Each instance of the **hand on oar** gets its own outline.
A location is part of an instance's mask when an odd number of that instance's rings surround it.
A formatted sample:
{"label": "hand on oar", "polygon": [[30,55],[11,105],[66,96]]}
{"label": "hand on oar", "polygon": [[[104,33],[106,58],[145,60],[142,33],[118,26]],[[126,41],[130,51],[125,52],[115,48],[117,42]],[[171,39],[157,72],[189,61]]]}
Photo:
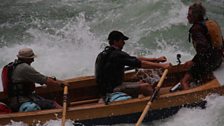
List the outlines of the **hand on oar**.
{"label": "hand on oar", "polygon": [[137,121],[136,126],[140,126],[145,116],[150,108],[152,103],[155,99],[156,98],[161,86],[162,86],[162,84],[168,72],[168,69],[164,69],[166,70],[164,71],[162,76],[155,89],[149,101],[143,111],[139,119],[138,118],[138,123]]}
{"label": "hand on oar", "polygon": [[158,63],[159,62],[166,62],[167,60],[168,59],[164,56],[162,56],[156,59]]}

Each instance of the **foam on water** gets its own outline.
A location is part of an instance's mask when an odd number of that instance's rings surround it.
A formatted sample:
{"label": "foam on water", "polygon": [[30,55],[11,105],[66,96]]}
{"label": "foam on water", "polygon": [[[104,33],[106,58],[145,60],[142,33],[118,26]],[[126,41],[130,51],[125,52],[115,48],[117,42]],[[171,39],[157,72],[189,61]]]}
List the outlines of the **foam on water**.
{"label": "foam on water", "polygon": [[[184,62],[191,59],[195,53],[193,48],[187,37],[189,25],[186,18],[189,1],[181,0],[171,0],[167,1],[161,0],[128,0],[124,1],[86,0],[22,0],[2,1],[0,17],[4,17],[0,21],[0,58],[0,69],[4,65],[14,60],[19,49],[23,47],[31,47],[38,56],[32,66],[43,74],[51,76],[55,76],[60,79],[65,79],[85,75],[94,75],[94,63],[97,55],[107,43],[106,39],[110,30],[121,30],[130,38],[123,49],[132,55],[139,56],[158,57],[162,55],[167,56],[169,62],[176,65],[176,54],[182,54],[181,60]],[[208,105],[206,109],[202,110],[200,108],[194,109],[190,109],[184,108],[175,115],[167,119],[153,122],[151,125],[170,126],[188,125],[199,126],[221,126],[224,113],[222,110],[224,105],[223,102],[223,96],[212,96],[208,98]],[[208,11],[208,14],[219,22],[224,32],[223,0],[206,0],[206,7],[212,11]],[[224,85],[223,80],[224,70],[218,70],[214,73]],[[50,120],[45,125],[60,125],[60,120]],[[19,122],[12,122],[12,126],[21,126],[26,124]],[[118,124],[123,126],[126,125],[130,126],[134,124]],[[70,126],[71,122],[65,124]],[[1,85],[0,90],[2,90]]]}
{"label": "foam on water", "polygon": [[155,120],[151,126],[158,126],[156,125],[163,126],[190,126],[223,126],[224,112],[224,97],[214,94],[211,95],[206,97],[207,102],[206,109],[196,108],[191,109],[189,108],[183,108],[178,111],[178,113],[173,116],[163,120],[156,121]]}
{"label": "foam on water", "polygon": [[[187,8],[179,1],[171,1],[167,6],[175,3],[183,7],[174,6],[172,10],[169,14],[172,18],[168,18],[168,22],[160,22],[163,24],[156,24],[152,19],[156,17],[146,16],[151,14],[147,11],[138,17],[132,17],[131,12],[129,12],[130,8],[143,8],[142,12],[147,8],[154,5],[159,6],[159,3],[163,3],[162,1],[156,0],[154,1],[149,1],[139,2],[135,3],[136,7],[129,3],[126,5],[122,3],[108,3],[106,4],[118,6],[116,8],[105,12],[107,13],[108,19],[103,15],[102,10],[97,11],[99,13],[92,21],[88,11],[80,11],[75,17],[69,18],[63,21],[61,20],[43,20],[42,18],[32,17],[30,23],[31,27],[25,30],[23,38],[13,44],[3,46],[0,48],[2,53],[0,55],[0,65],[2,66],[14,60],[19,49],[23,47],[28,47],[33,48],[34,51],[38,56],[32,66],[45,75],[54,76],[60,79],[64,79],[84,75],[93,75],[94,71],[94,64],[96,56],[107,43],[106,40],[108,34],[111,30],[110,25],[103,25],[106,27],[100,30],[94,27],[100,27],[105,22],[99,21],[104,17],[105,19],[102,21],[114,19],[114,29],[124,29],[130,38],[127,43],[124,49],[126,51],[133,55],[140,55],[153,56],[166,55],[171,63],[176,57],[172,54],[181,53],[188,56],[188,52],[181,52],[178,48],[172,49],[175,45],[171,45],[161,37],[157,40],[153,42],[161,48],[148,49],[142,44],[138,42],[145,36],[150,35],[150,31],[146,34],[144,33],[146,30],[151,31],[156,31],[160,29],[168,28],[174,24],[178,25],[181,21],[184,25],[186,22],[183,18],[182,14]],[[7,22],[1,25],[3,27],[12,28],[21,23],[14,23]],[[30,2],[21,0],[16,3],[23,4]],[[44,1],[29,1],[32,3],[39,3]],[[152,10],[152,15],[153,15],[158,12]],[[143,23],[140,23],[138,18],[142,19]],[[8,43],[3,38],[2,43]],[[129,21],[124,18],[133,18]],[[118,15],[114,17],[115,10]],[[119,27],[123,24],[126,28]],[[165,20],[160,18],[158,22]],[[102,32],[106,29],[108,29],[106,33]],[[139,12],[135,12],[134,16],[138,14]],[[124,5],[124,9],[120,7]],[[149,5],[144,5],[145,2]],[[70,3],[72,1],[66,1]],[[62,6],[63,4],[57,4]],[[148,17],[145,19],[142,17]],[[138,24],[135,27],[134,24]],[[143,26],[147,24],[147,27]],[[106,9],[102,7],[101,9]],[[183,11],[178,11],[180,9]],[[126,20],[127,22],[122,22]],[[136,28],[136,30],[131,30]],[[109,24],[111,23],[106,21]]]}
{"label": "foam on water", "polygon": [[[61,126],[61,119],[56,119],[58,120],[50,120],[43,124],[43,123],[39,121],[40,122],[34,123],[33,122],[33,126]],[[10,121],[12,122],[4,126],[28,126],[28,124],[21,122]],[[68,119],[67,121],[66,119],[65,126],[74,126],[74,124],[78,124],[80,126],[84,125],[80,123],[76,123],[73,121]]]}

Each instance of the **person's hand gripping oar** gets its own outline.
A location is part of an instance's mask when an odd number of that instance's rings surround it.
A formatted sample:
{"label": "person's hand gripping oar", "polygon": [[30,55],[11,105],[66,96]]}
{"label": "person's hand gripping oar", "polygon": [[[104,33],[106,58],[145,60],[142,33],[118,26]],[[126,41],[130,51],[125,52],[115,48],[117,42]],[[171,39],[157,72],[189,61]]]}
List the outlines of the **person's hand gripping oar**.
{"label": "person's hand gripping oar", "polygon": [[150,108],[152,103],[156,98],[160,89],[160,87],[161,87],[164,80],[168,72],[168,69],[165,69],[165,70],[162,75],[162,76],[155,89],[149,101],[145,107],[139,119],[138,120],[138,121],[135,126],[140,126],[145,116]]}
{"label": "person's hand gripping oar", "polygon": [[65,126],[66,116],[67,109],[67,105],[68,91],[68,83],[66,82],[63,83],[64,88],[63,95],[63,106],[62,117],[62,121],[61,126]]}

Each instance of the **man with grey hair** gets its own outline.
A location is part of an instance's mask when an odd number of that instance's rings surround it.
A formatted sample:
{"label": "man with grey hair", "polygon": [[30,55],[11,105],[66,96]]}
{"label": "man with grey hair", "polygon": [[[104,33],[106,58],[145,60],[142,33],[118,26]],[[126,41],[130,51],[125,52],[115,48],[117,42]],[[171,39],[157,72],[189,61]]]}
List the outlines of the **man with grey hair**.
{"label": "man with grey hair", "polygon": [[[196,55],[194,56],[192,60],[187,61],[185,64],[186,68],[190,68],[188,72],[186,73],[181,81],[182,88],[185,89],[189,89],[191,81],[196,80],[200,80],[206,75],[217,69],[221,65],[222,61],[222,49],[214,46],[214,42],[212,38],[214,37],[209,31],[209,27],[205,24],[209,21],[211,22],[210,20],[205,18],[206,13],[206,9],[203,7],[201,3],[195,3],[190,6],[188,10],[188,14],[187,18],[189,23],[193,24],[189,31],[189,43],[192,40],[193,45],[196,51]],[[223,46],[222,34],[218,25],[215,21],[212,21],[216,23],[213,25],[212,29],[217,29],[219,30],[214,30],[218,33],[214,36],[219,40],[218,42],[221,48],[221,46]]]}
{"label": "man with grey hair", "polygon": [[[56,108],[60,107],[56,102],[42,98],[35,93],[35,83],[38,83],[42,85],[45,84],[48,86],[60,86],[63,84],[61,80],[57,80],[54,78],[46,76],[36,71],[31,65],[32,61],[33,63],[36,56],[31,48],[23,48],[19,50],[17,57],[19,57],[10,65],[13,65],[13,69],[11,70],[11,74],[5,75],[2,76],[8,76],[9,82],[9,84],[7,85],[3,83],[4,86],[8,86],[7,89],[8,87],[9,106],[11,107],[13,111],[28,111],[24,109],[30,106],[26,106],[26,107],[21,109],[20,106],[25,103],[30,102],[34,102],[31,105],[33,106],[35,103],[35,109],[29,107],[29,111],[35,110],[38,108],[41,109],[45,109]],[[30,104],[25,104],[28,105]]]}

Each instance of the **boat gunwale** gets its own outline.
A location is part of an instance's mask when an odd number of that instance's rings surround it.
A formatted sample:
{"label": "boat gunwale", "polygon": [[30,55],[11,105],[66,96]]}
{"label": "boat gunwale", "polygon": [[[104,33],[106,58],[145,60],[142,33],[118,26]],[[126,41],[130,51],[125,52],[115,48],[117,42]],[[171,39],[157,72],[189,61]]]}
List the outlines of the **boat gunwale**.
{"label": "boat gunwale", "polygon": [[[112,106],[118,106],[127,104],[133,104],[141,102],[147,102],[150,98],[150,96],[147,97],[140,98],[136,98],[123,101],[118,101],[111,103],[107,105],[103,104],[98,104],[98,103],[93,105],[89,104],[88,106],[88,104],[84,106],[74,106],[68,107],[68,112],[81,110],[88,109],[94,109]],[[194,89],[189,90],[185,90],[172,93],[161,95],[156,99],[161,100],[174,97],[182,96],[188,94],[194,94],[198,92],[203,92],[209,90],[214,90],[220,88],[224,88],[223,86],[217,86],[217,85],[212,87],[212,88],[207,87],[206,89],[200,87],[204,87],[207,85],[211,85],[209,82],[205,84],[194,88]],[[0,114],[0,119],[3,118],[15,117],[32,116],[42,115],[49,114],[61,113],[62,111],[62,109],[50,109],[48,110],[40,110],[33,112],[21,112],[5,114]],[[215,79],[214,79],[214,80],[218,81]],[[187,92],[189,93],[186,93]]]}

